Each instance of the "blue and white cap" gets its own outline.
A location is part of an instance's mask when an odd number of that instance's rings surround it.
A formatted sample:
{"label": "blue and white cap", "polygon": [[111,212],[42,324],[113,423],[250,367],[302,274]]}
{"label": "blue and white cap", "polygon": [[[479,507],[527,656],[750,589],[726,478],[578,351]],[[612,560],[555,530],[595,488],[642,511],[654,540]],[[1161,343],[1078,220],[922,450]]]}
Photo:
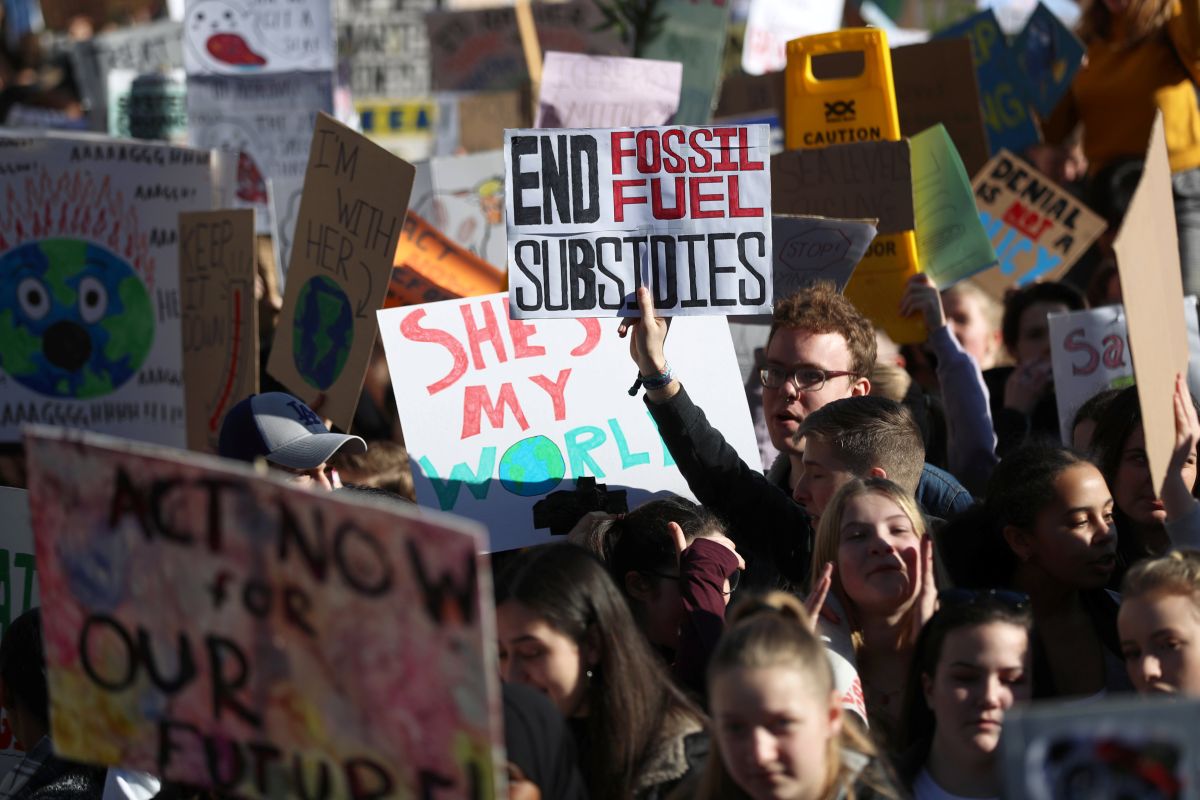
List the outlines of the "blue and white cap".
{"label": "blue and white cap", "polygon": [[305,470],[318,467],[344,447],[349,454],[366,452],[367,446],[362,437],[330,432],[321,419],[308,405],[295,396],[280,392],[269,392],[250,396],[230,409],[222,425],[218,443],[219,453],[222,457],[251,462],[260,457],[287,468]]}

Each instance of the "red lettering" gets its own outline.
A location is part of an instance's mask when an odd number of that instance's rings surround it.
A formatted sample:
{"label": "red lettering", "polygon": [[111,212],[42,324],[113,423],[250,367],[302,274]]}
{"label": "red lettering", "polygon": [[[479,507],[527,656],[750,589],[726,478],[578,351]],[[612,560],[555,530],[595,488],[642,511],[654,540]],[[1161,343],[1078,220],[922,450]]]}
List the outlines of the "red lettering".
{"label": "red lettering", "polygon": [[[713,138],[711,130],[704,128],[699,128],[692,131],[689,137],[689,144],[693,151],[693,155],[689,157],[688,162],[690,171],[701,173],[712,171],[712,155],[698,140],[703,137],[709,141]],[[703,160],[697,163],[697,157]]]}
{"label": "red lettering", "polygon": [[646,174],[658,173],[661,168],[661,157],[656,130],[639,130],[636,135],[635,143],[636,157],[636,165],[639,172]]}
{"label": "red lettering", "polygon": [[480,371],[486,367],[481,350],[481,346],[484,341],[491,343],[500,363],[504,363],[508,359],[495,312],[490,303],[482,303],[481,307],[484,318],[484,324],[482,328],[477,325],[469,305],[460,305],[460,312],[464,321],[468,340],[475,368]]}
{"label": "red lettering", "polygon": [[452,357],[452,368],[443,378],[427,387],[428,394],[433,395],[453,385],[465,374],[467,367],[467,356],[465,350],[455,337],[448,333],[439,329],[428,329],[420,327],[420,320],[426,316],[425,309],[419,309],[407,315],[401,320],[400,332],[411,341],[438,344],[445,348]]}
{"label": "red lettering", "polygon": [[728,175],[730,217],[760,217],[764,216],[764,209],[760,207],[754,207],[744,208],[740,206],[739,175]]}
{"label": "red lettering", "polygon": [[724,217],[724,209],[704,210],[701,205],[705,202],[719,202],[723,200],[723,196],[719,194],[701,194],[701,183],[719,183],[722,179],[718,176],[690,177],[689,197],[690,196],[691,213],[690,217],[694,219]]}
{"label": "red lettering", "polygon": [[541,346],[528,344],[529,338],[538,332],[534,325],[521,320],[515,320],[508,318],[508,326],[514,352],[514,358],[518,359],[523,358],[540,356],[545,354],[545,348]]}
{"label": "red lettering", "polygon": [[554,382],[545,376],[530,376],[530,380],[545,391],[552,400],[555,420],[559,421],[564,420],[566,415],[565,400],[565,390],[567,381],[571,372],[570,368],[560,370],[558,378]]}
{"label": "red lettering", "polygon": [[1072,374],[1085,376],[1094,373],[1100,362],[1100,353],[1086,341],[1084,328],[1080,328],[1072,331],[1067,335],[1064,341],[1064,348],[1068,353],[1083,352],[1087,353],[1087,361],[1082,365],[1072,365]]}
{"label": "red lettering", "polygon": [[612,171],[614,175],[619,175],[623,173],[623,158],[634,155],[634,150],[625,150],[621,145],[622,140],[634,137],[633,131],[623,130],[619,130],[611,133],[611,146]]}
{"label": "red lettering", "polygon": [[580,357],[591,353],[599,344],[601,337],[601,329],[598,319],[592,318],[578,318],[577,321],[585,328],[585,337],[582,343],[570,351],[570,356]]}
{"label": "red lettering", "polygon": [[739,162],[741,171],[760,171],[764,169],[764,163],[761,161],[751,161],[749,153],[749,128],[738,128],[739,152]]}
{"label": "red lettering", "polygon": [[677,150],[673,149],[671,145],[672,140],[677,141],[678,145],[682,146],[685,138],[682,129],[675,128],[665,131],[662,136],[662,142],[664,165],[666,172],[674,174],[686,171],[686,165],[684,160]]}
{"label": "red lettering", "polygon": [[1117,334],[1110,334],[1103,339],[1102,344],[1104,345],[1103,362],[1105,367],[1111,369],[1117,369],[1125,366],[1126,362],[1124,357],[1125,343],[1123,339]]}
{"label": "red lettering", "polygon": [[486,414],[493,429],[500,429],[504,427],[505,408],[507,407],[522,430],[527,430],[529,425],[521,409],[514,389],[511,383],[506,382],[501,387],[496,403],[493,405],[486,387],[479,385],[465,386],[464,397],[463,426],[460,438],[465,439],[479,434],[481,429],[481,413]]}
{"label": "red lettering", "polygon": [[737,171],[738,163],[732,159],[733,146],[731,142],[737,132],[737,128],[727,127],[714,128],[714,133],[719,143],[719,158],[715,166],[716,171]]}
{"label": "red lettering", "polygon": [[624,222],[624,205],[629,204],[646,204],[646,195],[637,195],[625,196],[625,190],[626,186],[644,186],[647,182],[643,179],[637,180],[613,180],[614,204],[614,218],[616,222]]}
{"label": "red lettering", "polygon": [[663,201],[662,179],[654,179],[651,183],[651,198],[652,214],[655,219],[666,220],[682,219],[685,215],[687,210],[687,196],[684,177],[675,177],[674,182],[674,194],[676,203],[674,207],[665,207]]}

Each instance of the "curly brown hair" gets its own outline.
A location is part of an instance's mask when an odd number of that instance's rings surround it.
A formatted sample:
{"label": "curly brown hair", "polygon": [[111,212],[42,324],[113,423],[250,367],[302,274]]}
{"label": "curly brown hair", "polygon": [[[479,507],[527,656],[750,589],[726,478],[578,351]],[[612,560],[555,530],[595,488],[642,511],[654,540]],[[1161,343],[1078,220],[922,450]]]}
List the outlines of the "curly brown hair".
{"label": "curly brown hair", "polygon": [[864,377],[869,375],[876,362],[877,348],[874,326],[855,306],[840,293],[832,282],[820,281],[776,303],[767,345],[780,329],[802,330],[813,334],[838,333],[845,339],[852,358],[852,369],[856,375]]}

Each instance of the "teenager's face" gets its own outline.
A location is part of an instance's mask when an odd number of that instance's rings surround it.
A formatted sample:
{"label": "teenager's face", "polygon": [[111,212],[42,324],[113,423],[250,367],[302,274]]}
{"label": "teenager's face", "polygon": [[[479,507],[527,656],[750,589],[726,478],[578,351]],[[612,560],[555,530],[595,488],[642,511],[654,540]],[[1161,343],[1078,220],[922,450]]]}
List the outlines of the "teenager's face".
{"label": "teenager's face", "polygon": [[961,763],[971,763],[992,758],[998,746],[1005,714],[1014,703],[1028,701],[1031,697],[1029,636],[1023,627],[1003,622],[990,623],[958,628],[946,634],[934,675],[922,674],[925,699],[936,720],[934,744],[941,754]]}
{"label": "teenager's face", "polygon": [[[835,400],[866,393],[864,381],[850,376],[842,376],[828,379],[819,391],[797,390],[794,381],[788,380],[776,388],[763,388],[763,410],[772,444],[782,453],[797,455],[804,451],[803,443],[794,441],[794,436],[800,424],[808,415]],[[817,368],[826,371],[850,371],[853,367],[852,358],[847,341],[840,333],[824,333],[818,334],[796,329],[780,328],[772,337],[766,350],[766,366],[781,368],[790,373],[801,367]]]}
{"label": "teenager's face", "polygon": [[815,438],[806,438],[803,460],[804,468],[793,491],[794,500],[805,508],[816,524],[835,493],[844,485],[856,477],[837,457],[831,444],[823,439]]}
{"label": "teenager's face", "polygon": [[580,648],[571,638],[551,627],[544,618],[517,601],[509,600],[497,607],[497,625],[501,675],[505,681],[530,685],[549,696],[565,717],[576,716],[582,712],[586,687],[583,660]]}
{"label": "teenager's face", "polygon": [[876,493],[866,493],[848,500],[842,515],[836,571],[845,594],[859,609],[885,615],[896,613],[912,598],[919,567],[920,538],[912,521],[901,507],[887,497]]}
{"label": "teenager's face", "polygon": [[1116,565],[1116,533],[1112,515],[1113,501],[1100,471],[1090,464],[1079,464],[1062,471],[1054,481],[1055,499],[1036,514],[1032,536],[1025,532],[1018,537],[1022,544],[1018,556],[1038,566],[1054,580],[1073,589],[1101,588],[1106,585]]}
{"label": "teenager's face", "polygon": [[947,324],[965,351],[974,357],[980,368],[985,370],[994,366],[996,351],[999,340],[999,331],[992,325],[984,311],[980,298],[971,291],[949,291],[943,295],[942,300]]}
{"label": "teenager's face", "polygon": [[[1129,435],[1122,450],[1112,490],[1117,507],[1136,525],[1147,526],[1163,525],[1166,520],[1166,513],[1162,502],[1156,497],[1146,452],[1143,426],[1137,425]],[[1194,487],[1197,474],[1196,458],[1194,453],[1183,468],[1183,479],[1187,486]]]}
{"label": "teenager's face", "polygon": [[1041,359],[1049,359],[1051,351],[1047,316],[1052,313],[1065,312],[1069,310],[1065,304],[1050,302],[1037,302],[1025,309],[1019,320],[1017,338],[1013,355],[1018,365],[1025,365]]}
{"label": "teenager's face", "polygon": [[720,672],[711,683],[710,703],[718,745],[723,762],[733,780],[754,800],[816,800],[824,795],[829,771],[830,740],[839,734],[842,722],[840,705],[833,694],[822,695],[812,690],[812,677],[791,666],[774,666],[760,669],[737,668]]}
{"label": "teenager's face", "polygon": [[1138,692],[1178,694],[1200,698],[1200,609],[1192,596],[1161,591],[1124,599],[1118,615],[1118,628],[1122,651],[1130,678]]}
{"label": "teenager's face", "polygon": [[679,569],[676,565],[662,570],[660,575],[639,575],[634,578],[640,581],[643,588],[640,599],[643,610],[642,622],[645,634],[653,645],[673,650],[678,647],[680,627],[683,621],[683,603],[680,591],[680,581],[678,577],[662,577],[668,575],[679,576]]}

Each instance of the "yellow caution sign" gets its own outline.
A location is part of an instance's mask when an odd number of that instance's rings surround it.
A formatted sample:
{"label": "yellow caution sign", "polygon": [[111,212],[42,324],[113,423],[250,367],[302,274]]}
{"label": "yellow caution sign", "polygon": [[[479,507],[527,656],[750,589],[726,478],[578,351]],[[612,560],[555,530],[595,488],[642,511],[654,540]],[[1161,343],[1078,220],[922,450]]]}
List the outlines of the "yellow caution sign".
{"label": "yellow caution sign", "polygon": [[[785,76],[785,129],[787,149],[816,148],[864,141],[897,140],[901,138],[892,74],[891,59],[885,33],[878,29],[848,29],[796,39],[787,43],[787,64]],[[900,317],[899,308],[907,280],[919,270],[914,231],[879,235],[856,269],[844,292],[848,299],[897,343],[917,343],[926,339],[925,323],[918,317]]]}

